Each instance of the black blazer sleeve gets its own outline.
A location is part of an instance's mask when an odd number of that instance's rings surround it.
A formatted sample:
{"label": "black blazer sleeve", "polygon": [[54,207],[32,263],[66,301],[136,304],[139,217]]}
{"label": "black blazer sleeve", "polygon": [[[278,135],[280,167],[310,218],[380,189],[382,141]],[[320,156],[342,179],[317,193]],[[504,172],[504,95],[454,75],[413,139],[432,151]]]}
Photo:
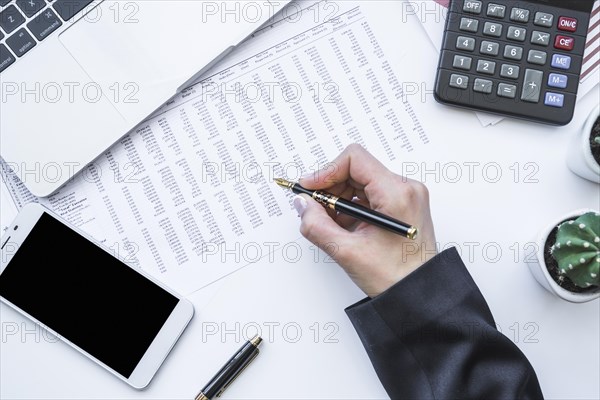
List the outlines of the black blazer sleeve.
{"label": "black blazer sleeve", "polygon": [[506,337],[499,332],[486,302],[456,251],[453,247],[439,254],[385,292],[374,298],[366,298],[346,310],[372,362],[378,376],[390,397],[394,399],[537,399],[543,397],[535,372],[523,353]]}

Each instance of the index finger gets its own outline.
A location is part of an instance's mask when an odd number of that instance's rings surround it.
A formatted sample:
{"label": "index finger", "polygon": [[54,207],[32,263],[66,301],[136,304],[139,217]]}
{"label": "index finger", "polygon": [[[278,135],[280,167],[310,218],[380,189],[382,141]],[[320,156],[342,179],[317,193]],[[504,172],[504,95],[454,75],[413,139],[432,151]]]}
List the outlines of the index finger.
{"label": "index finger", "polygon": [[358,189],[364,189],[366,186],[375,181],[380,181],[391,173],[385,166],[361,146],[357,144],[351,144],[334,160],[323,168],[310,176],[301,178],[299,184],[308,189],[328,189],[339,183],[346,182]]}

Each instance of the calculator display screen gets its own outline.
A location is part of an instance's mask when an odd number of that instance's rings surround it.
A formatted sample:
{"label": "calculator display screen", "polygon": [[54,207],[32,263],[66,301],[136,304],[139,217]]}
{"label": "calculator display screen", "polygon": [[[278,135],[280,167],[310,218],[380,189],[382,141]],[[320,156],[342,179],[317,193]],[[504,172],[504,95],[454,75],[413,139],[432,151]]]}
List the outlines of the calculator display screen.
{"label": "calculator display screen", "polygon": [[591,12],[593,6],[594,0],[536,0],[532,1],[532,3],[537,3],[571,10],[575,10],[585,12]]}

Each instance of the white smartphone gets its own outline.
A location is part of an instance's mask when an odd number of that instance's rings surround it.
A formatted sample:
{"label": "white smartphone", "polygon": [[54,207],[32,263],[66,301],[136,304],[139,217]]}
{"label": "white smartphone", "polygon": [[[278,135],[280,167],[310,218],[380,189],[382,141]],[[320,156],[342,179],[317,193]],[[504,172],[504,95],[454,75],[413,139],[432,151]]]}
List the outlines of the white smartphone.
{"label": "white smartphone", "polygon": [[31,204],[22,209],[1,240],[0,299],[137,389],[146,387],[192,318],[194,310],[191,303],[142,271],[129,266],[85,233],[67,223],[41,205]]}

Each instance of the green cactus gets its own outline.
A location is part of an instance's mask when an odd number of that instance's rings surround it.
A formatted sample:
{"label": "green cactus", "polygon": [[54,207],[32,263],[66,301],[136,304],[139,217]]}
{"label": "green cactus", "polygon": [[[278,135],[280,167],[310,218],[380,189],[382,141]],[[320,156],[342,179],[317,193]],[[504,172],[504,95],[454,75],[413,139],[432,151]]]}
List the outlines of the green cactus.
{"label": "green cactus", "polygon": [[574,220],[567,221],[559,225],[555,243],[551,249],[551,254],[558,264],[560,274],[567,277],[577,286],[583,288],[600,285],[600,214],[593,212],[589,212]]}

